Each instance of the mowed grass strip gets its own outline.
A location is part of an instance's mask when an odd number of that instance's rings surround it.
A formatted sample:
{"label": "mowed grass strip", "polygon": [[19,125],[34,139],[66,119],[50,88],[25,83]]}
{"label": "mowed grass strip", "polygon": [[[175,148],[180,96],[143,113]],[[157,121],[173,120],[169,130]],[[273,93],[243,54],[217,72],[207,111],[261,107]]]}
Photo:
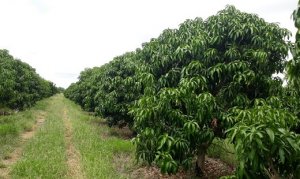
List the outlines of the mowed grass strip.
{"label": "mowed grass strip", "polygon": [[[69,116],[73,129],[73,139],[74,145],[79,152],[81,157],[81,164],[87,178],[125,178],[127,173],[123,173],[117,166],[122,166],[127,165],[126,163],[120,165],[120,163],[125,162],[124,160],[120,161],[118,156],[133,156],[134,148],[133,144],[128,140],[126,140],[111,136],[101,137],[103,133],[110,129],[103,126],[97,126],[92,122],[98,118],[89,116],[81,110],[79,106],[68,100],[69,99],[64,98],[64,101],[67,107]],[[128,167],[132,163],[128,163]]]}
{"label": "mowed grass strip", "polygon": [[37,131],[35,135],[26,145],[23,151],[22,158],[13,166],[12,173],[12,178],[65,178],[67,171],[64,135],[64,128],[62,118],[63,114],[63,110],[64,104],[61,99],[63,95],[57,95],[49,99],[50,101],[45,111],[45,121],[42,127]]}
{"label": "mowed grass strip", "polygon": [[30,109],[23,111],[7,116],[0,116],[0,163],[1,165],[1,160],[8,158],[10,154],[20,143],[20,134],[26,131],[31,131],[32,127],[42,111],[44,111],[47,106],[48,106],[50,99],[45,99],[43,100],[38,102],[35,106]]}

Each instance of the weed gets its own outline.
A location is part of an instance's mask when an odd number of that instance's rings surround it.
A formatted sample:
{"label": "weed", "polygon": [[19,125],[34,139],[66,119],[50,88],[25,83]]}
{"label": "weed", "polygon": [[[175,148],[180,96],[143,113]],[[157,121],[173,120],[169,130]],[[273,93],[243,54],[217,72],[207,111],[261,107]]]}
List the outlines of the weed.
{"label": "weed", "polygon": [[230,165],[232,166],[236,166],[238,163],[234,152],[235,152],[233,144],[229,143],[229,142],[226,138],[225,140],[223,139],[215,138],[213,141],[212,145],[209,148],[207,154],[210,157],[214,158],[218,158]]}

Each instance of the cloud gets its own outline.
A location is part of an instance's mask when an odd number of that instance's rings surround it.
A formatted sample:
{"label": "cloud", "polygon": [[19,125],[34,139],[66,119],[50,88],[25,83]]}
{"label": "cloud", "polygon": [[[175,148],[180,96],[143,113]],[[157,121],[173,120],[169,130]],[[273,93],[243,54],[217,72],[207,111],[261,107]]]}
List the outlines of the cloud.
{"label": "cloud", "polygon": [[79,74],[75,73],[65,73],[61,72],[59,73],[55,73],[55,76],[61,78],[77,78],[77,75]]}

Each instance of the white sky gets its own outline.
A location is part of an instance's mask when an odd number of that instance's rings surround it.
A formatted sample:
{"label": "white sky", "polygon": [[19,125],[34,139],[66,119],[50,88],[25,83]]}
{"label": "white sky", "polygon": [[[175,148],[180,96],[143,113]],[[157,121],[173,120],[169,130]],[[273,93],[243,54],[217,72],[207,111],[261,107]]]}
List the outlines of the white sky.
{"label": "white sky", "polygon": [[128,51],[132,51],[141,46],[142,42],[147,42],[151,38],[156,38],[165,28],[177,28],[179,24],[183,22],[187,19],[193,19],[200,16],[204,19],[215,14],[220,10],[224,9],[227,4],[233,5],[240,10],[250,13],[255,13],[269,22],[279,22],[281,27],[289,28],[294,34],[295,30],[291,16],[293,10],[296,9],[298,0],[105,0],[0,0],[0,49],[7,49],[14,57],[26,62],[36,69],[39,74],[46,79],[54,82],[57,86],[66,87],[71,83],[77,81],[77,77],[81,71],[88,67],[99,66]]}

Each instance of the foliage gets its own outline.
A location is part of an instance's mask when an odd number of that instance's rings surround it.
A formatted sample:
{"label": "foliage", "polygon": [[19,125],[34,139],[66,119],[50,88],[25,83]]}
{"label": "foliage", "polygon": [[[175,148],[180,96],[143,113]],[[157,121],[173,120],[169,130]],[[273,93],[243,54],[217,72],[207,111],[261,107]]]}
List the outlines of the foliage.
{"label": "foliage", "polygon": [[288,178],[300,178],[300,146],[300,136],[289,130],[294,126],[297,125],[297,117],[283,108],[279,103],[279,99],[274,97],[266,100],[257,99],[253,108],[244,110],[234,109],[232,115],[241,120],[232,128],[228,130],[228,132],[232,142],[234,143],[238,158],[240,162],[238,169],[238,174],[239,178],[247,177],[251,178],[259,176],[262,178],[270,177],[269,178],[277,177]]}
{"label": "foliage", "polygon": [[279,93],[281,89],[278,85],[282,82],[276,78],[272,78],[272,73],[282,72],[284,68],[284,59],[287,55],[288,46],[284,40],[290,34],[286,29],[282,29],[276,24],[268,23],[255,15],[243,13],[228,5],[226,9],[204,21],[202,19],[188,20],[179,26],[179,30],[166,30],[157,39],[153,39],[142,48],[144,60],[149,70],[143,73],[141,80],[146,86],[144,94],[131,111],[135,117],[135,125],[138,135],[135,140],[137,147],[137,157],[150,163],[154,162],[160,166],[163,172],[173,173],[177,171],[180,166],[189,167],[195,155],[198,157],[197,164],[203,168],[203,156],[215,136],[224,137],[224,130],[238,122],[240,118],[229,118],[231,111],[230,109],[235,107],[246,108],[253,106],[253,101],[258,98],[265,98]]}
{"label": "foliage", "polygon": [[70,85],[70,87],[64,93],[66,97],[74,101],[78,104],[81,105],[84,110],[94,112],[103,117],[107,118],[110,125],[117,125],[121,126],[129,124],[131,127],[133,123],[133,117],[128,114],[129,108],[132,104],[134,100],[138,99],[141,92],[141,87],[136,81],[134,75],[138,66],[138,61],[135,60],[135,53],[127,53],[121,56],[116,57],[111,62],[100,67],[96,67],[92,69],[87,69],[81,73],[78,82]]}
{"label": "foliage", "polygon": [[293,13],[293,19],[295,23],[295,27],[297,28],[295,43],[293,45],[292,43],[291,51],[294,58],[288,62],[287,71],[287,73],[290,85],[294,87],[297,91],[299,94],[300,82],[300,40],[300,2],[299,0],[297,8]]}
{"label": "foliage", "polygon": [[207,151],[207,156],[211,158],[217,158],[230,165],[231,166],[236,166],[238,165],[238,161],[235,152],[234,145],[227,139],[215,138],[210,146]]}
{"label": "foliage", "polygon": [[[86,110],[107,118],[110,124],[130,124],[137,133],[135,141],[137,159],[158,165],[163,173],[176,173],[180,167],[190,168],[197,157],[196,165],[200,167],[199,174],[203,172],[204,162],[206,151],[215,137],[223,138],[229,134],[241,161],[238,172],[240,176],[258,176],[275,175],[288,176],[287,172],[294,172],[298,168],[295,164],[299,151],[295,145],[299,143],[299,136],[295,132],[299,122],[299,101],[295,93],[295,89],[290,86],[282,88],[282,80],[271,75],[284,72],[290,43],[286,42],[291,34],[287,29],[280,28],[278,24],[266,22],[256,15],[241,12],[231,5],[205,20],[198,18],[191,20],[187,20],[176,29],[165,29],[158,38],[153,38],[149,42],[142,44],[142,48],[115,58],[110,62],[100,67],[85,70],[81,74],[78,82],[71,85],[65,92],[65,96],[79,104]],[[253,149],[257,149],[257,156],[250,158],[253,154]],[[264,146],[256,146],[256,139]],[[262,139],[266,140],[270,138],[272,143],[266,143]],[[245,140],[246,145],[240,144],[240,140]],[[247,138],[248,133],[256,137]],[[254,164],[263,161],[260,165]]]}
{"label": "foliage", "polygon": [[100,68],[94,67],[96,68],[90,69],[85,69],[85,71],[81,72],[80,77],[79,76],[80,81],[76,83],[72,83],[64,92],[64,94],[67,98],[71,99],[81,106],[87,111],[93,111],[95,107],[93,103],[93,98],[95,94],[96,91],[94,90],[97,86],[97,81],[101,79],[96,77],[96,74]]}
{"label": "foliage", "polygon": [[31,66],[19,60],[12,57],[7,50],[0,50],[0,107],[8,107],[14,109],[23,109],[32,106],[37,101],[43,98],[48,97],[56,93],[57,89],[53,83],[45,80],[39,76]]}
{"label": "foliage", "polygon": [[141,92],[141,87],[139,83],[137,83],[134,76],[138,67],[138,63],[135,59],[135,53],[127,53],[123,55],[115,58],[114,59],[106,68],[101,80],[101,84],[100,88],[101,90],[96,93],[95,99],[97,106],[95,111],[108,119],[109,125],[116,125],[123,126],[127,124],[132,127],[133,123],[133,117],[128,114],[129,109],[132,104],[139,96]]}

